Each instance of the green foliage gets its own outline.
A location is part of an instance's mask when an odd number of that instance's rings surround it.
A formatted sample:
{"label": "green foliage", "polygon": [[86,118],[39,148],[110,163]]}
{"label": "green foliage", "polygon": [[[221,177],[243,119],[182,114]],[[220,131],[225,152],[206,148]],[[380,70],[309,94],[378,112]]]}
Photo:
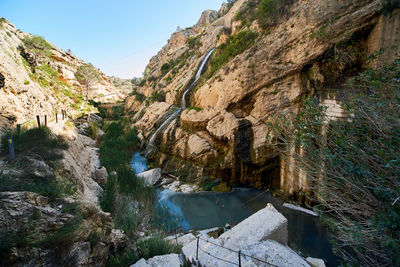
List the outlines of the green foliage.
{"label": "green foliage", "polygon": [[179,228],[182,223],[182,219],[176,215],[172,214],[168,206],[157,203],[152,221],[153,226],[156,228],[162,229],[164,233],[171,233],[175,232]]}
{"label": "green foliage", "polygon": [[87,238],[87,241],[90,242],[91,246],[92,247],[93,247],[100,243],[101,239],[102,236],[100,232],[96,231],[92,231]]}
{"label": "green foliage", "polygon": [[83,220],[82,216],[80,214],[76,214],[72,220],[64,224],[65,225],[55,232],[49,235],[43,240],[39,242],[39,245],[48,247],[52,247],[61,248],[69,246],[75,241],[76,241],[77,237],[76,233]]}
{"label": "green foliage", "polygon": [[147,99],[151,102],[161,102],[165,101],[165,92],[161,91],[154,91],[150,97]]}
{"label": "green foliage", "polygon": [[91,137],[92,139],[97,140],[99,132],[99,127],[97,123],[95,122],[90,122],[90,124],[87,130],[86,131],[87,136]]}
{"label": "green foliage", "polygon": [[36,68],[36,69],[41,71],[45,73],[50,79],[57,79],[59,76],[59,74],[57,70],[55,70],[50,66],[46,64],[41,64],[40,66]]}
{"label": "green foliage", "polygon": [[277,123],[270,126],[279,137],[277,141],[282,152],[287,153],[294,146],[303,151],[294,155],[295,165],[301,170],[306,171],[313,195],[308,196],[320,203],[323,218],[335,234],[336,240],[336,252],[347,262],[369,266],[396,266],[400,264],[400,203],[393,203],[400,195],[400,88],[400,61],[396,61],[393,65],[377,70],[369,69],[346,83],[348,98],[343,104],[350,119],[327,122],[325,111],[314,99],[304,98],[302,111],[296,115],[283,116]]}
{"label": "green foliage", "polygon": [[169,71],[171,66],[170,65],[168,62],[166,63],[164,63],[161,67],[161,69],[160,69],[163,76]]}
{"label": "green foliage", "polygon": [[198,112],[202,110],[202,109],[203,108],[190,106],[187,108],[190,112],[190,110],[194,110]]}
{"label": "green foliage", "polygon": [[138,249],[139,257],[142,258],[148,259],[158,255],[163,255],[171,253],[180,253],[180,248],[163,239],[164,238],[156,236],[148,239],[142,240],[138,242]]}
{"label": "green foliage", "polygon": [[4,154],[8,154],[8,137],[12,136],[16,153],[29,153],[29,152],[37,154],[41,156],[41,158],[47,162],[51,162],[62,158],[61,150],[69,148],[68,147],[67,143],[59,136],[54,137],[48,127],[43,127],[39,128],[35,128],[27,130],[21,130],[20,134],[16,131],[9,132],[2,136],[1,143],[1,152]]}
{"label": "green foliage", "polygon": [[109,125],[103,137],[103,142],[100,148],[100,160],[103,166],[104,166],[110,171],[118,169],[119,166],[123,165],[128,162],[131,157],[133,151],[137,149],[138,143],[138,139],[135,128],[125,132],[121,124],[114,122]]}
{"label": "green foliage", "polygon": [[288,6],[294,1],[290,0],[262,0],[259,4],[256,12],[256,16],[258,20],[260,26],[265,30],[276,25],[279,19],[284,15],[286,11]]}
{"label": "green foliage", "polygon": [[33,35],[32,37],[28,36],[24,36],[23,42],[28,51],[33,52],[31,53],[39,54],[45,56],[51,56],[51,52],[52,46],[42,37]]}
{"label": "green foliage", "polygon": [[384,3],[383,8],[382,6],[381,12],[386,15],[391,13],[394,9],[396,9],[400,8],[400,1],[398,0],[385,0]]}
{"label": "green foliage", "polygon": [[193,37],[189,37],[187,40],[187,42],[189,49],[196,49],[200,47],[202,46],[200,45],[202,45],[200,40],[201,36],[201,34],[198,35]]}
{"label": "green foliage", "polygon": [[218,47],[211,58],[210,63],[211,67],[205,76],[208,78],[212,77],[215,72],[223,65],[230,60],[236,56],[240,54],[252,46],[258,34],[251,31],[242,31],[234,35],[230,36],[226,43]]}
{"label": "green foliage", "polygon": [[75,77],[79,83],[80,83],[85,87],[86,91],[86,100],[88,100],[89,91],[93,85],[101,79],[99,72],[96,69],[92,64],[85,64],[87,65],[83,65],[79,66],[79,67],[75,73]]}
{"label": "green foliage", "polygon": [[0,29],[4,28],[3,27],[3,24],[7,22],[5,18],[1,17],[0,18]]}
{"label": "green foliage", "polygon": [[28,85],[30,82],[27,80],[25,80],[24,83],[26,85]]}

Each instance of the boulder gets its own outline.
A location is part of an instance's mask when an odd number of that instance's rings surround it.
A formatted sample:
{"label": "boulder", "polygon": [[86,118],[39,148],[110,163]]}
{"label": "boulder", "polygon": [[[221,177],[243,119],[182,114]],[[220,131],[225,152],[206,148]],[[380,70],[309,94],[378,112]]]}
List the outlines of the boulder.
{"label": "boulder", "polygon": [[307,263],[309,263],[311,267],[324,267],[326,266],[324,261],[321,259],[309,257],[306,258]]}
{"label": "boulder", "polygon": [[174,235],[166,237],[165,240],[169,241],[174,244],[178,243],[179,245],[184,246],[188,244],[197,238],[191,233],[189,233],[184,235],[178,236],[178,237]]}
{"label": "boulder", "polygon": [[229,141],[233,139],[235,130],[238,128],[239,124],[238,120],[235,117],[232,113],[226,112],[221,112],[220,114],[216,116],[207,123],[207,127],[206,128],[207,130],[211,135],[219,140],[225,141]]}
{"label": "boulder", "polygon": [[168,255],[156,256],[147,260],[143,259],[143,258],[131,266],[132,267],[157,267],[161,266],[166,267],[178,267],[182,266],[178,254],[166,254]]}
{"label": "boulder", "polygon": [[144,181],[150,185],[155,185],[161,178],[161,170],[160,168],[156,168],[154,169],[153,169],[137,174],[137,177],[144,180]]}
{"label": "boulder", "polygon": [[198,261],[196,260],[197,240],[191,242],[182,248],[182,252],[185,258],[189,263],[202,266],[231,266],[212,256],[216,256],[227,261],[237,264],[238,260],[238,252],[241,251],[243,255],[248,255],[241,258],[243,266],[254,266],[266,263],[279,266],[310,266],[303,259],[287,246],[287,219],[281,214],[269,203],[265,208],[259,211],[251,216],[220,236],[219,238],[215,239],[201,233],[199,237],[199,257]]}
{"label": "boulder", "polygon": [[97,183],[104,187],[106,185],[108,177],[108,174],[106,168],[104,166],[100,166],[102,167],[97,168],[94,173],[94,177]]}

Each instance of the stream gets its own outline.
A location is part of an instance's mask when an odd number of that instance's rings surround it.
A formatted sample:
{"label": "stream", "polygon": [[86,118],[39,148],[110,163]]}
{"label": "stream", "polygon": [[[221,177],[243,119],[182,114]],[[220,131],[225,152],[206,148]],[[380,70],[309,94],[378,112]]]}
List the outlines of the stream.
{"label": "stream", "polygon": [[[288,220],[288,245],[295,251],[305,257],[309,256],[324,259],[327,266],[337,266],[337,259],[332,251],[332,247],[330,243],[330,234],[320,221],[318,217],[311,216],[300,211],[289,209],[282,206],[283,202],[281,199],[274,197],[266,191],[262,191],[248,188],[236,188],[231,192],[226,193],[212,192],[180,193],[167,190],[157,191],[157,201],[161,204],[167,206],[171,212],[181,220],[181,227],[184,231],[193,230],[201,230],[216,227],[222,227],[227,223],[233,226],[265,207],[267,203],[272,203],[276,209],[284,215]],[[131,167],[137,173],[147,170],[147,160],[137,152],[132,156]]]}

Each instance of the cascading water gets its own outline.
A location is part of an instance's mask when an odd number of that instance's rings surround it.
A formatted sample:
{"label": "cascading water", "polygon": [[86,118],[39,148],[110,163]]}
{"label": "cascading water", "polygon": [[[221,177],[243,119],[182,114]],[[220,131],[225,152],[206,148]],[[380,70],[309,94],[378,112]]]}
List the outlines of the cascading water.
{"label": "cascading water", "polygon": [[200,65],[198,68],[195,76],[195,80],[190,84],[184,92],[182,96],[181,103],[181,107],[179,108],[170,115],[151,136],[147,145],[145,155],[146,159],[148,157],[155,147],[154,143],[156,138],[161,131],[167,126],[176,118],[180,115],[181,111],[186,108],[186,96],[195,86],[200,78],[200,77],[207,62],[210,57],[215,49],[215,48],[210,49],[208,52],[202,60]]}

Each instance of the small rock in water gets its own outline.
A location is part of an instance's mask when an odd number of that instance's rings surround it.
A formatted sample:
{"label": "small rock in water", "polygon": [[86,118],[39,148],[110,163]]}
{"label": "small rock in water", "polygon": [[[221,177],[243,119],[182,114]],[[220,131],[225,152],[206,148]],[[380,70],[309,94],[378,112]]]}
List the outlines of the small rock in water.
{"label": "small rock in water", "polygon": [[305,261],[311,265],[311,267],[324,267],[326,266],[323,260],[321,259],[309,257],[307,257]]}

